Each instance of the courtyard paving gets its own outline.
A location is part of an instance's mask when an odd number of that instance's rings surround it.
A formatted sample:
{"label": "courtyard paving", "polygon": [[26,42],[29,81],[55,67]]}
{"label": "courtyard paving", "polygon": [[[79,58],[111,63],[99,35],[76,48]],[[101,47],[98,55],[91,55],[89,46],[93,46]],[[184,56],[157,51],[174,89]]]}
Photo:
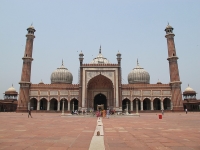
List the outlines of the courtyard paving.
{"label": "courtyard paving", "polygon": [[[141,113],[139,117],[115,117],[111,116],[110,119],[102,118],[104,133],[104,142],[106,150],[183,150],[200,150],[200,112],[190,113],[186,114],[183,112],[178,113],[165,113],[162,119],[158,119],[158,113]],[[80,150],[88,150],[97,125],[97,117],[82,117],[78,116],[72,117],[61,117],[61,114],[55,113],[32,113],[33,118],[28,118],[28,113],[16,113],[2,112],[0,115],[0,149],[7,150]]]}

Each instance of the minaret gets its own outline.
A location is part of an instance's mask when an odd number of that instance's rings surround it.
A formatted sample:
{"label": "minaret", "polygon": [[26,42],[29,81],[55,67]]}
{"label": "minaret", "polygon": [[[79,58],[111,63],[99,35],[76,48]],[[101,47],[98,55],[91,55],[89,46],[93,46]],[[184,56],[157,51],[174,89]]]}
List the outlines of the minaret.
{"label": "minaret", "polygon": [[31,73],[31,66],[33,59],[32,57],[33,43],[35,37],[34,32],[36,31],[32,25],[27,29],[28,33],[26,34],[27,40],[26,38],[26,43],[24,57],[22,58],[23,62],[22,68],[21,81],[19,82],[20,86],[20,88],[18,100],[18,104],[17,111],[27,111],[28,107],[29,97],[29,93],[31,82],[30,83]]}
{"label": "minaret", "polygon": [[165,30],[166,32],[166,33],[165,37],[167,38],[168,52],[168,56],[167,60],[169,61],[169,65],[170,79],[170,84],[172,92],[172,99],[171,97],[172,105],[172,110],[183,110],[182,97],[181,86],[182,82],[180,80],[178,67],[178,63],[177,62],[178,58],[176,52],[174,40],[175,33],[174,35],[173,31],[173,27],[168,24]]}
{"label": "minaret", "polygon": [[122,80],[121,73],[121,61],[122,57],[121,59],[121,54],[118,50],[117,56],[116,54],[117,58],[118,64],[118,87],[119,95],[118,93],[119,98],[118,96],[119,103],[119,107],[122,108],[122,87],[121,83],[122,85],[121,80]]}
{"label": "minaret", "polygon": [[84,53],[83,55],[82,50],[79,55],[80,66],[79,79],[79,101],[80,99],[79,103],[79,107],[84,107],[83,103],[82,94],[82,86],[83,82],[82,84],[83,80],[83,66],[82,68],[84,57]]}

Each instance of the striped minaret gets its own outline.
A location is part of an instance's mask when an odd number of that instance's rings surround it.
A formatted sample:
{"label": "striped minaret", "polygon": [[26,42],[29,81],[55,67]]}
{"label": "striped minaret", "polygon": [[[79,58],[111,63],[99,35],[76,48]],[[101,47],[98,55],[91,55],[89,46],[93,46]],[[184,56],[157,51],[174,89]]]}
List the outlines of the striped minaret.
{"label": "striped minaret", "polygon": [[19,82],[20,86],[18,101],[18,104],[17,111],[27,111],[28,107],[29,98],[29,94],[31,82],[30,83],[31,73],[31,65],[33,60],[32,56],[33,46],[33,42],[35,37],[34,32],[36,31],[32,25],[27,29],[28,33],[26,35],[27,39],[26,40],[25,53],[24,51],[23,63],[22,68],[21,81]]}
{"label": "striped minaret", "polygon": [[172,95],[171,99],[172,105],[171,105],[173,110],[183,110],[182,97],[181,86],[182,82],[180,80],[178,65],[178,61],[177,63],[178,58],[176,52],[174,40],[175,33],[174,35],[173,31],[173,27],[168,24],[165,30],[166,31],[166,35],[165,36],[167,39],[168,52],[168,56],[167,60],[169,61],[169,65],[170,79],[170,83]]}

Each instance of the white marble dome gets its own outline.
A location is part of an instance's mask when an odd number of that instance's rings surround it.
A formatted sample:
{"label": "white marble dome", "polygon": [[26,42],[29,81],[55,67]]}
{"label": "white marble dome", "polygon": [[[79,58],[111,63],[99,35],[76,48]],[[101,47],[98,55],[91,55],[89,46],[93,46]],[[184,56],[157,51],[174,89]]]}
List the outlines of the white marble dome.
{"label": "white marble dome", "polygon": [[195,92],[195,90],[193,90],[188,84],[188,86],[185,90],[184,92]]}
{"label": "white marble dome", "polygon": [[63,62],[61,66],[61,67],[56,69],[51,75],[51,83],[63,83],[72,84],[73,78],[73,77],[71,73],[68,69],[64,67]]}
{"label": "white marble dome", "polygon": [[8,88],[9,89],[5,92],[16,92],[16,90],[13,86],[12,84],[12,87]]}
{"label": "white marble dome", "polygon": [[137,65],[128,75],[128,82],[129,84],[142,83],[149,84],[150,82],[150,76],[148,72],[143,69],[145,68],[140,67],[138,62],[137,61]]}
{"label": "white marble dome", "polygon": [[101,45],[100,47],[98,56],[91,61],[90,64],[110,64],[110,63],[106,58],[105,59],[101,53]]}

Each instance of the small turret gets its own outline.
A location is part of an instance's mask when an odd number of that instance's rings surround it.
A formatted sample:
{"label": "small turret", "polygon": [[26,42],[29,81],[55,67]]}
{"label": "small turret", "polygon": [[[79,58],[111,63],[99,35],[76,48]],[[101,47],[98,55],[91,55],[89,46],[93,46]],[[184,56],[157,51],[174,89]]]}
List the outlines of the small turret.
{"label": "small turret", "polygon": [[79,55],[80,66],[81,65],[82,65],[84,57],[83,58],[84,54],[83,55],[82,50]]}
{"label": "small turret", "polygon": [[117,56],[116,54],[117,58],[118,64],[121,65],[121,61],[122,57],[121,59],[121,54],[118,50]]}

